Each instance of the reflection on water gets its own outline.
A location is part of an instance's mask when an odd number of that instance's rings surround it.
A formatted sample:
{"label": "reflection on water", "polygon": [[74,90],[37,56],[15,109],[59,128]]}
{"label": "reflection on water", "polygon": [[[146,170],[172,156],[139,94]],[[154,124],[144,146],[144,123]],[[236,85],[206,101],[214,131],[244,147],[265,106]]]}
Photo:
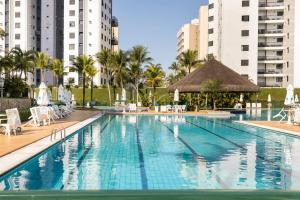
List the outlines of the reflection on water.
{"label": "reflection on water", "polygon": [[[0,178],[0,189],[5,190],[35,190],[39,189],[54,190],[96,190],[119,189],[123,190],[130,189],[271,189],[294,190],[300,189],[300,157],[300,139],[298,138],[254,127],[232,123],[232,120],[240,119],[241,115],[231,119],[215,119],[199,117],[167,116],[105,116],[98,121],[80,131],[72,137]],[[269,119],[272,113],[263,111],[257,117]],[[249,119],[248,115],[243,115],[242,119]]]}

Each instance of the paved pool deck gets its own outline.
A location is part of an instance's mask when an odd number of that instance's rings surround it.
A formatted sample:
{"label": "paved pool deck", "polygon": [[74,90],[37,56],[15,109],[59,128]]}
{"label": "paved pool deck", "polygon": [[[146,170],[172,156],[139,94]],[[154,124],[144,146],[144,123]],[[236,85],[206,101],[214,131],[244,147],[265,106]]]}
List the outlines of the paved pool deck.
{"label": "paved pool deck", "polygon": [[36,127],[26,126],[27,127],[22,126],[22,132],[20,133],[16,136],[13,134],[11,136],[7,136],[2,133],[0,135],[0,158],[21,148],[40,140],[50,135],[51,135],[53,129],[65,129],[100,113],[100,111],[77,110],[75,110],[71,115],[70,117],[64,119],[58,120],[55,123],[51,122],[51,125],[45,126]]}

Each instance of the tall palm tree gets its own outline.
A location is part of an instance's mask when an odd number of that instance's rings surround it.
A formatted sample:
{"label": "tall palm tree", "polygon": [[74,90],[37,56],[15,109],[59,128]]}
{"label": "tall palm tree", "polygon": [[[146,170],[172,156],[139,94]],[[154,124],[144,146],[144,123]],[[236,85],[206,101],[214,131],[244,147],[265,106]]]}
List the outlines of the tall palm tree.
{"label": "tall palm tree", "polygon": [[169,68],[170,70],[174,71],[175,77],[177,74],[179,70],[180,72],[180,66],[178,62],[173,62]]}
{"label": "tall palm tree", "polygon": [[62,61],[58,59],[53,59],[51,63],[50,67],[52,71],[52,72],[56,78],[57,92],[57,101],[58,99],[58,88],[60,83],[61,85],[61,80],[64,74],[64,67]]}
{"label": "tall palm tree", "polygon": [[83,108],[85,105],[85,95],[86,79],[86,75],[88,72],[89,68],[92,68],[94,64],[94,61],[92,57],[90,56],[85,55],[81,55],[81,56],[76,57],[73,62],[73,69],[79,73],[81,75],[82,75],[83,80],[82,83],[83,87],[82,100]]}
{"label": "tall palm tree", "polygon": [[152,64],[152,63],[147,66],[147,70],[145,72],[146,84],[154,89],[154,93],[156,91],[156,87],[158,87],[162,83],[164,76],[165,78],[165,73],[162,69],[160,64]]}
{"label": "tall palm tree", "polygon": [[44,71],[47,67],[48,69],[50,65],[50,59],[48,55],[42,52],[37,52],[35,56],[34,63],[35,61],[36,68],[41,70],[41,81],[44,82],[45,80],[45,76]]}
{"label": "tall palm tree", "polygon": [[124,82],[125,82],[128,75],[128,72],[127,65],[129,61],[128,53],[121,50],[114,54],[112,58],[113,68],[114,81],[123,89],[124,87]]}
{"label": "tall palm tree", "polygon": [[111,80],[112,66],[112,54],[111,50],[102,50],[102,51],[97,53],[96,55],[98,63],[104,68],[104,73],[106,77],[107,80],[106,81],[109,97],[109,101],[110,107],[112,104],[111,94],[110,87]]}
{"label": "tall palm tree", "polygon": [[92,109],[94,105],[93,103],[94,99],[93,101],[93,93],[94,85],[93,78],[96,76],[97,72],[96,68],[92,65],[93,66],[91,66],[86,69],[87,76],[91,79],[91,91],[90,96],[91,94],[90,98],[91,104],[90,103]]}
{"label": "tall palm tree", "polygon": [[[15,76],[19,75],[19,78],[23,78],[22,77],[24,73],[25,79],[26,82],[28,73],[33,73],[34,66],[34,62],[33,61],[35,52],[31,50],[29,51],[22,51],[22,49],[18,48],[13,48],[9,53],[7,59],[9,59],[11,58],[13,62],[14,68],[13,70],[16,72]],[[7,60],[8,62],[10,61],[8,60]]]}
{"label": "tall palm tree", "polygon": [[132,51],[130,53],[130,75],[135,85],[136,91],[136,99],[138,104],[139,98],[138,100],[139,94],[139,89],[140,79],[142,78],[143,74],[143,65],[149,62],[153,59],[147,55],[149,55],[148,49],[143,46],[138,45],[138,46],[133,47]]}
{"label": "tall palm tree", "polygon": [[197,58],[198,54],[197,56],[197,51],[190,50],[186,50],[188,51],[183,52],[180,57],[179,60],[180,65],[188,71],[188,74],[190,74],[192,69],[197,67],[200,66],[200,62]]}
{"label": "tall palm tree", "polygon": [[9,78],[10,72],[13,70],[14,66],[13,57],[10,55],[5,55],[4,57],[0,57],[0,71],[1,75],[3,73],[5,74],[7,78]]}

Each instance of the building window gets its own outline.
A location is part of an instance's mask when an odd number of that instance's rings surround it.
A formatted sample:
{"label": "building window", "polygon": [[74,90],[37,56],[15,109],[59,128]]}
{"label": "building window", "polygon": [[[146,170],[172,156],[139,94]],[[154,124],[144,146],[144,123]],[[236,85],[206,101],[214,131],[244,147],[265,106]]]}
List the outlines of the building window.
{"label": "building window", "polygon": [[283,82],[283,78],[281,77],[276,77],[276,82],[280,83]]}
{"label": "building window", "polygon": [[242,17],[242,21],[245,22],[249,22],[250,18],[249,15],[243,15]]}
{"label": "building window", "polygon": [[243,37],[248,36],[249,36],[249,30],[243,30],[242,29],[241,34]]}
{"label": "building window", "polygon": [[75,21],[70,21],[69,24],[70,27],[75,27]]}
{"label": "building window", "polygon": [[69,5],[75,5],[75,0],[70,0],[69,3]]}
{"label": "building window", "polygon": [[213,46],[213,41],[209,41],[208,44],[209,47]]}
{"label": "building window", "polygon": [[249,66],[249,60],[241,60],[241,66]]}
{"label": "building window", "polygon": [[242,51],[249,51],[249,45],[242,45]]}
{"label": "building window", "polygon": [[214,4],[212,3],[210,4],[209,4],[208,8],[211,9],[215,8],[214,7]]}
{"label": "building window", "polygon": [[20,28],[21,27],[20,23],[15,23],[15,28]]}
{"label": "building window", "polygon": [[69,55],[69,61],[72,62],[74,61],[75,56],[73,55]]}
{"label": "building window", "polygon": [[213,34],[214,33],[214,29],[212,28],[208,30],[209,35],[210,34]]}
{"label": "building window", "polygon": [[20,34],[15,34],[15,39],[20,39]]}
{"label": "building window", "polygon": [[74,39],[75,37],[75,33],[69,33],[69,37],[70,39]]}
{"label": "building window", "polygon": [[249,0],[243,0],[242,3],[242,7],[249,7],[250,5],[250,4]]}
{"label": "building window", "polygon": [[74,50],[75,48],[75,44],[69,44],[69,50]]}
{"label": "building window", "polygon": [[75,16],[75,10],[70,10],[69,12],[69,16]]}
{"label": "building window", "polygon": [[209,16],[208,19],[209,23],[210,22],[214,20],[214,16]]}
{"label": "building window", "polygon": [[15,7],[20,7],[20,1],[15,1]]}
{"label": "building window", "polygon": [[20,12],[16,12],[15,14],[15,18],[20,18]]}

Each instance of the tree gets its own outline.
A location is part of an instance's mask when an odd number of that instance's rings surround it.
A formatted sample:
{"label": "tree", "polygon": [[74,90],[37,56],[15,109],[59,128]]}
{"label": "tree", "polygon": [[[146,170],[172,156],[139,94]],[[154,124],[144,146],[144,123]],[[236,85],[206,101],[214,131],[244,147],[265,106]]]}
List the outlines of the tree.
{"label": "tree", "polygon": [[[13,48],[9,53],[7,58],[7,62],[10,62],[12,61],[14,68],[13,66],[13,70],[16,72],[15,76],[19,75],[19,78],[23,78],[22,77],[24,73],[25,78],[25,81],[27,81],[27,74],[29,73],[33,73],[34,66],[34,62],[33,61],[35,52],[31,50],[29,51],[23,51],[19,48]],[[6,63],[8,64],[10,63]]]}
{"label": "tree", "polygon": [[0,57],[0,74],[4,73],[5,74],[7,75],[5,76],[9,78],[10,73],[13,69],[14,68],[13,57],[10,55],[5,55],[4,57]]}
{"label": "tree", "polygon": [[162,82],[164,77],[165,77],[165,73],[162,69],[160,64],[156,64],[156,65],[151,63],[151,64],[147,66],[147,70],[145,72],[146,84],[154,89],[154,91],[156,91],[156,87],[160,86]]}
{"label": "tree", "polygon": [[173,71],[175,76],[176,76],[178,72],[179,72],[181,67],[180,66],[178,62],[173,62],[171,66],[168,68]]}
{"label": "tree", "polygon": [[52,71],[52,72],[56,78],[57,90],[57,101],[58,99],[58,90],[59,84],[62,82],[60,82],[64,74],[64,67],[62,61],[58,59],[53,59],[51,63],[50,67]]}
{"label": "tree", "polygon": [[111,94],[110,87],[111,80],[112,66],[112,58],[113,56],[111,50],[102,50],[102,51],[96,54],[97,60],[100,65],[104,68],[104,73],[106,77],[106,81],[109,97],[109,101],[111,107],[112,104]]}
{"label": "tree", "polygon": [[112,58],[113,68],[114,82],[115,80],[116,85],[119,85],[123,90],[125,82],[128,77],[128,70],[127,65],[129,61],[128,53],[121,50],[114,54]]}
{"label": "tree", "polygon": [[85,55],[81,55],[81,56],[76,57],[73,62],[73,68],[76,71],[81,75],[82,75],[82,84],[83,88],[82,99],[83,108],[85,105],[85,98],[86,76],[87,72],[88,74],[89,68],[92,68],[94,64],[94,61],[92,57],[90,56]]}
{"label": "tree", "polygon": [[41,81],[44,82],[45,80],[45,76],[44,71],[45,69],[50,67],[50,62],[49,62],[50,60],[48,55],[42,52],[37,52],[35,56],[34,62],[36,66],[36,68],[41,70]]}
{"label": "tree", "polygon": [[1,28],[0,29],[0,38],[3,39],[7,36],[9,35],[5,32],[6,31]]}
{"label": "tree", "polygon": [[97,72],[96,68],[92,65],[92,66],[87,67],[86,71],[87,75],[91,80],[91,97],[90,95],[91,107],[93,108],[94,105],[93,100],[93,91],[94,87],[93,78],[96,76]]}
{"label": "tree", "polygon": [[217,80],[210,80],[205,83],[204,88],[205,92],[210,93],[211,95],[214,110],[218,109],[216,107],[216,100],[218,92],[220,92],[222,88],[222,82]]}
{"label": "tree", "polygon": [[192,69],[193,69],[200,66],[201,62],[197,59],[197,51],[188,50],[184,52],[183,52],[180,57],[179,60],[180,65],[187,70],[188,74],[190,74]]}
{"label": "tree", "polygon": [[135,46],[130,53],[130,71],[129,73],[133,83],[134,83],[136,90],[136,99],[138,104],[139,98],[138,100],[139,94],[139,87],[140,79],[142,78],[143,74],[143,65],[149,62],[153,59],[148,56],[149,54],[148,49],[142,46]]}

